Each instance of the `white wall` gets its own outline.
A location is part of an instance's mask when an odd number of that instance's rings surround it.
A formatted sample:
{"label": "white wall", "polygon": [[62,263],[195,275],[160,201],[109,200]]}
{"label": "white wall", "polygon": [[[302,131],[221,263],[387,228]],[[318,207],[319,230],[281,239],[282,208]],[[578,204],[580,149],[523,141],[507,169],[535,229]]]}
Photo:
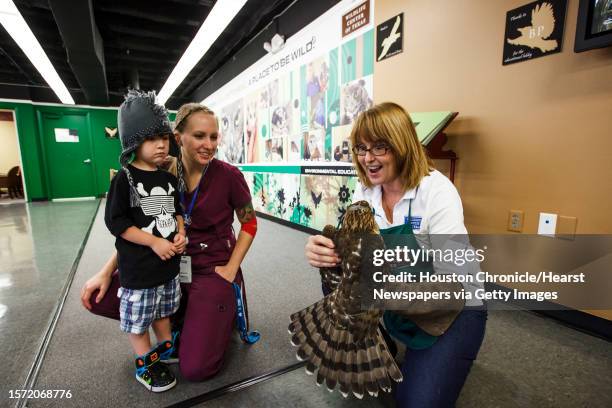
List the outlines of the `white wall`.
{"label": "white wall", "polygon": [[5,174],[14,166],[19,166],[20,164],[19,151],[15,126],[15,122],[11,121],[0,121],[0,173]]}

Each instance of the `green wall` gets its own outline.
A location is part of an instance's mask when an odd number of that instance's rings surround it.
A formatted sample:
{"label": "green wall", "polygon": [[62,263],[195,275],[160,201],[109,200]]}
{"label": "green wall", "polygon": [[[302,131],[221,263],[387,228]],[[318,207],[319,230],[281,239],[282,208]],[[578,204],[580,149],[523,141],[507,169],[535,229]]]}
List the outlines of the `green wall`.
{"label": "green wall", "polygon": [[41,165],[41,148],[35,109],[33,104],[23,103],[0,102],[0,109],[9,109],[15,111],[16,122],[16,126],[18,134],[24,178],[29,199],[38,199],[47,197],[46,188]]}
{"label": "green wall", "polygon": [[[88,134],[83,136],[90,138],[92,151],[92,161],[94,169],[96,192],[96,196],[105,194],[109,186],[109,168],[118,168],[118,159],[120,152],[120,142],[118,138],[112,139],[107,138],[104,131],[104,127],[117,128],[117,110],[80,107],[45,105],[41,105],[18,101],[12,102],[2,101],[0,105],[0,109],[14,110],[16,114],[16,126],[19,139],[25,182],[29,200],[51,199],[49,190],[44,175],[48,165],[61,166],[61,163],[46,163],[43,152],[41,134],[42,124],[39,119],[42,113],[86,113],[89,120]],[[67,179],[71,174],[66,174]]]}
{"label": "green wall", "polygon": [[113,128],[117,128],[117,110],[112,110],[90,109],[90,125],[92,134],[95,175],[97,182],[98,195],[105,194],[108,190],[110,184],[109,169],[111,168],[118,169],[119,164],[118,159],[121,149],[120,141],[118,137],[113,139],[106,138],[104,128],[106,127]]}
{"label": "green wall", "polygon": [[[117,108],[111,109],[33,104],[27,101],[0,101],[0,109],[15,111],[17,129],[21,153],[24,177],[29,201],[36,200],[52,199],[46,180],[45,173],[50,165],[61,167],[62,163],[46,163],[41,133],[42,125],[41,121],[42,113],[83,113],[87,115],[89,124],[88,134],[83,137],[90,137],[92,153],[92,162],[94,170],[96,195],[101,196],[107,192],[110,184],[109,172],[110,168],[118,169],[119,165],[118,160],[121,149],[119,138],[108,139],[105,135],[104,127],[117,128]],[[175,112],[168,115],[172,121],[175,116]],[[68,172],[65,177],[71,177]]]}

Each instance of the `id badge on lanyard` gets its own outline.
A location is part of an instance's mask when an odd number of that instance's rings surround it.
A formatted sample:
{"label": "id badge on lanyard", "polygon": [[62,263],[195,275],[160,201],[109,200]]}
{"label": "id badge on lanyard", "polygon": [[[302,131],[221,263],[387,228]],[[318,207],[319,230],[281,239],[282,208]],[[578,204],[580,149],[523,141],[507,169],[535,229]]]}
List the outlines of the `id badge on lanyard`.
{"label": "id badge on lanyard", "polygon": [[192,276],[191,257],[189,256],[183,255],[182,257],[181,255],[180,266],[180,270],[179,275],[181,284],[182,283],[191,283],[192,281]]}
{"label": "id badge on lanyard", "polygon": [[[192,197],[189,207],[185,209],[185,196],[183,191],[179,192],[181,203],[184,209],[184,215],[185,231],[187,231],[192,222],[191,214],[192,214],[197,198],[202,181],[210,163],[210,161],[203,170],[200,180]],[[180,283],[192,283],[192,274],[191,257],[186,255],[182,255],[180,263]]]}

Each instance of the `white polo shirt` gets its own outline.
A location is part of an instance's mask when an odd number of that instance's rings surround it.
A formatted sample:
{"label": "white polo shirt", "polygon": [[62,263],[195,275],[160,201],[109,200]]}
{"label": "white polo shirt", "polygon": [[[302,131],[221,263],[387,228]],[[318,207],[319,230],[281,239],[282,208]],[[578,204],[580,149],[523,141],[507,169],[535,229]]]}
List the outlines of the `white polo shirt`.
{"label": "white polo shirt", "polygon": [[[352,200],[354,202],[362,200],[367,201],[374,210],[375,219],[380,229],[384,229],[408,223],[408,218],[410,203],[412,199],[411,221],[414,234],[421,234],[417,238],[420,244],[428,248],[432,246],[427,237],[431,235],[468,235],[464,222],[462,202],[456,188],[448,178],[437,170],[433,170],[430,174],[422,179],[419,186],[406,192],[393,209],[393,220],[387,220],[382,203],[382,187],[378,185],[371,188],[364,187],[361,183],[357,183]],[[472,284],[464,284],[464,287],[472,293],[483,285],[476,282]],[[433,265],[436,272],[443,273],[446,265],[435,261]],[[476,299],[466,300],[466,306],[481,306],[482,302]],[[469,270],[464,270],[459,273],[477,273],[474,267],[479,266],[473,262]]]}
{"label": "white polo shirt", "polygon": [[429,175],[423,178],[418,188],[418,195],[417,188],[407,191],[395,206],[393,210],[393,219],[390,223],[386,217],[382,203],[382,189],[380,185],[369,188],[363,186],[358,182],[356,186],[352,201],[366,200],[374,208],[376,221],[380,229],[384,229],[408,223],[408,217],[410,202],[412,198],[412,209],[411,213],[412,227],[415,234],[468,234],[464,224],[462,203],[456,188],[449,179],[437,170],[433,170]]}

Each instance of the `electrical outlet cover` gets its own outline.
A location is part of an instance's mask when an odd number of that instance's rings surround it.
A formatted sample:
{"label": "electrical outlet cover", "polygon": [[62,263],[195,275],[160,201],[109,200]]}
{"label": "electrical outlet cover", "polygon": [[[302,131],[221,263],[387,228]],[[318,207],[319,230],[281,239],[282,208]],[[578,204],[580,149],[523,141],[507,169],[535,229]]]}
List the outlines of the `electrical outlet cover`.
{"label": "electrical outlet cover", "polygon": [[522,232],[523,228],[523,222],[524,214],[522,210],[510,210],[508,219],[508,223],[507,230],[517,232]]}
{"label": "electrical outlet cover", "polygon": [[545,213],[540,213],[538,229],[538,234],[541,235],[553,237],[555,236],[556,227],[557,219],[557,214]]}

